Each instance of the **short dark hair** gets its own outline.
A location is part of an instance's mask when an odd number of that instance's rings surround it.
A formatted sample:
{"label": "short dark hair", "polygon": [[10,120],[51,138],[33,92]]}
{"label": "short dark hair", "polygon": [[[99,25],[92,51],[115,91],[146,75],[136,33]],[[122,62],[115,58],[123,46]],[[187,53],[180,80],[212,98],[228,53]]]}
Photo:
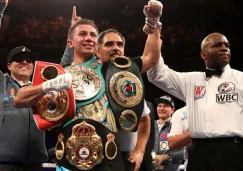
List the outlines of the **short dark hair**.
{"label": "short dark hair", "polygon": [[68,38],[70,38],[74,29],[78,26],[81,25],[89,25],[93,26],[96,30],[99,35],[99,33],[98,28],[93,20],[88,19],[84,18],[81,18],[81,19],[69,28],[68,33]]}
{"label": "short dark hair", "polygon": [[98,39],[98,43],[99,45],[103,43],[104,36],[108,33],[115,33],[119,35],[124,43],[125,43],[125,39],[123,35],[121,33],[114,29],[108,29],[104,31],[99,34]]}

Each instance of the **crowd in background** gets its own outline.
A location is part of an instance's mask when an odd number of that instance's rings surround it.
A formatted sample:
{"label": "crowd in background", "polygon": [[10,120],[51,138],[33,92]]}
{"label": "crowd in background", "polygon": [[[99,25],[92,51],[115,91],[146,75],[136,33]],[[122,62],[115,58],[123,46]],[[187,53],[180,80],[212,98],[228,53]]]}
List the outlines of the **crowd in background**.
{"label": "crowd in background", "polygon": [[[231,45],[235,62],[231,66],[241,66],[238,62],[240,60],[239,45],[237,42],[238,34],[242,30],[238,21],[241,17],[236,15],[237,13],[232,6],[226,11],[220,6],[216,6],[211,0],[204,0],[204,6],[201,6],[202,0],[197,0],[193,7],[189,7],[189,4],[182,4],[180,0],[174,0],[167,6],[165,5],[164,14],[162,18],[163,27],[162,31],[163,47],[162,51],[164,58],[171,67],[180,71],[198,70],[203,62],[197,62],[201,60],[199,56],[201,40],[210,32],[220,32],[224,33],[232,43]],[[11,0],[13,6],[9,8],[3,20],[3,28],[0,29],[0,55],[5,56],[11,48],[21,45],[29,47],[43,59],[40,60],[59,63],[62,55],[66,46],[67,34],[70,24],[71,4],[64,9],[65,4],[61,4],[58,10],[52,7],[53,11],[46,11],[43,7],[36,5],[36,0],[25,0],[19,1],[15,0]],[[132,6],[124,5],[124,7],[118,10],[110,9],[112,6],[106,6],[111,12],[106,12],[109,16],[108,17],[95,15],[96,12],[101,14],[101,10],[96,10],[97,6],[93,8],[92,14],[88,14],[89,11],[80,10],[80,15],[89,18],[94,19],[100,31],[112,28],[119,30],[124,36],[126,40],[126,54],[131,57],[142,55],[138,52],[142,52],[146,38],[142,30],[144,17],[141,17],[142,12],[140,7],[140,12],[136,11],[137,9],[131,10]],[[148,84],[145,78],[146,92],[151,92],[146,94],[146,98],[150,101],[153,102],[155,96],[159,97],[157,91],[149,91],[154,87]],[[6,68],[4,61],[1,66],[1,71]],[[101,3],[97,0],[93,0],[89,3]],[[178,108],[184,105],[179,101]],[[45,16],[38,12],[44,10]],[[53,144],[47,144],[47,148],[53,146]],[[181,8],[179,5],[183,5],[188,8]],[[109,4],[111,0],[104,1]],[[205,6],[211,4],[207,7],[205,12]],[[164,94],[161,90],[159,94]],[[79,5],[77,8],[79,14]],[[54,143],[55,140],[49,140]],[[117,6],[122,5],[118,3]]]}
{"label": "crowd in background", "polygon": [[[34,48],[64,49],[67,37],[67,31],[70,25],[71,4],[66,4],[62,1],[57,4],[53,2],[43,1],[41,3],[35,0],[24,0],[20,1],[11,1],[11,7],[7,8],[6,15],[10,17],[5,17],[9,25],[5,25],[6,29],[4,35],[1,35],[1,48],[15,47],[21,44]],[[164,2],[164,14],[162,18],[163,28],[163,37],[165,49],[169,53],[179,49],[180,53],[189,58],[192,58],[198,54],[200,41],[207,33],[213,31],[226,32],[227,37],[233,42],[235,32],[231,32],[231,27],[228,26],[235,23],[237,16],[232,19],[232,13],[233,9],[226,11],[219,6],[215,6],[210,0],[198,0],[193,3],[189,1],[186,3],[180,0],[174,0],[169,2]],[[82,4],[77,4],[77,11],[79,15],[89,18],[94,19],[100,31],[110,28],[114,28],[118,30],[123,34],[127,41],[127,53],[129,56],[140,55],[136,53],[142,51],[146,37],[142,31],[143,24],[142,9],[127,1],[126,4],[120,2],[116,3],[109,1],[104,1],[104,8],[100,9],[100,2],[94,0],[86,4],[84,0]],[[93,10],[87,11],[86,7],[92,6]],[[241,30],[235,26],[234,31]],[[227,25],[227,27],[222,27],[222,25]],[[218,16],[219,12],[223,15]],[[48,10],[45,6],[49,6]]]}
{"label": "crowd in background", "polygon": [[[71,13],[73,4],[77,6],[77,14],[83,17],[93,19],[98,26],[100,31],[110,28],[118,29],[124,36],[126,40],[126,55],[132,57],[140,56],[145,43],[146,37],[142,30],[144,22],[143,12],[141,10],[147,1],[143,0],[139,4],[134,1],[119,1],[105,0],[101,2],[97,0],[81,1],[72,0],[68,1],[52,1],[44,0],[40,1],[36,0],[19,0],[21,1],[12,0],[9,5],[5,13],[0,31],[0,56],[7,56],[10,49],[20,45],[26,46],[30,48],[39,56],[40,60],[59,63],[65,49],[68,29],[70,26]],[[199,55],[200,51],[200,42],[209,32],[221,32],[226,35],[231,43],[232,54],[234,57],[230,64],[236,68],[240,68],[240,44],[238,43],[238,36],[241,31],[240,21],[241,16],[238,9],[237,1],[232,2],[227,4],[228,0],[217,4],[217,1],[206,0],[188,1],[179,0],[161,1],[164,5],[163,14],[161,21],[163,23],[162,34],[163,45],[162,52],[164,58],[169,66],[179,71],[190,71],[204,69],[204,65]],[[153,102],[154,95],[158,95],[158,91],[153,91],[145,96]],[[148,91],[156,88],[148,83],[145,76],[145,82]],[[1,70],[7,71],[6,67],[4,63],[0,63]]]}
{"label": "crowd in background", "polygon": [[[117,2],[110,0],[106,0],[101,2],[96,0],[88,1],[59,1],[58,2],[44,0],[40,1],[36,0],[19,0],[21,1],[12,0],[5,13],[2,26],[0,30],[0,52],[1,56],[6,56],[11,48],[21,45],[29,47],[43,60],[59,63],[66,45],[67,33],[70,23],[71,13],[73,4],[77,6],[77,13],[83,17],[94,19],[100,31],[110,28],[118,29],[126,39],[126,55],[132,57],[139,56],[143,49],[146,37],[142,30],[144,19],[141,9],[146,0],[142,0],[140,4],[133,1],[121,1]],[[171,1],[162,1],[164,5],[163,14],[161,21],[163,23],[162,34],[163,44],[162,53],[167,64],[173,68],[177,68],[178,71],[189,71],[203,69],[204,67],[203,62],[200,58],[199,54],[200,50],[200,42],[209,32],[221,32],[225,34],[231,43],[231,47],[234,57],[232,62],[232,66],[239,67],[240,55],[240,50],[238,40],[238,35],[241,31],[240,20],[241,16],[238,9],[237,1],[229,3],[226,1],[219,3],[209,0],[186,1],[180,0],[173,0]],[[0,66],[2,70],[6,70],[6,66],[1,64]]]}

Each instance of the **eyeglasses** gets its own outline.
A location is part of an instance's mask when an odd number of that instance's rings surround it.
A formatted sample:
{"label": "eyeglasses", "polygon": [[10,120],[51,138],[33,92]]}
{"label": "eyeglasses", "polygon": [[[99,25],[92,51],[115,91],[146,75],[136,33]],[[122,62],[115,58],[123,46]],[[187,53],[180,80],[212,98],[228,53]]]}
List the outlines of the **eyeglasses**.
{"label": "eyeglasses", "polygon": [[26,56],[17,56],[11,61],[13,62],[22,63],[20,62],[26,61],[28,63],[33,63],[32,59],[30,57]]}

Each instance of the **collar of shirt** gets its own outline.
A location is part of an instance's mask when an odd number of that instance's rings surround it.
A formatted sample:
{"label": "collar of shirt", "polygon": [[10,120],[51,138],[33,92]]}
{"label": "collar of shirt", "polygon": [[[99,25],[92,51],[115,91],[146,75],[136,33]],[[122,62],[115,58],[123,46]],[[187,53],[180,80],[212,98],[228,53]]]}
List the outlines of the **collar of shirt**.
{"label": "collar of shirt", "polygon": [[[220,70],[222,70],[222,73],[221,78],[223,78],[231,69],[230,65],[228,64]],[[205,73],[206,80],[209,80],[209,78],[208,76],[207,78]],[[205,67],[208,69],[210,68]]]}
{"label": "collar of shirt", "polygon": [[231,68],[229,64],[228,64],[223,68],[222,69],[222,74],[230,70]]}
{"label": "collar of shirt", "polygon": [[229,64],[228,64],[223,68],[222,69],[222,74],[220,78],[225,78],[230,72],[231,74],[230,70],[231,72],[231,68]]}
{"label": "collar of shirt", "polygon": [[157,121],[158,127],[160,130],[164,125],[168,123],[169,125],[171,118],[168,119],[168,120],[163,123],[165,124],[160,124],[158,119]]}
{"label": "collar of shirt", "polygon": [[29,81],[25,83],[22,81],[16,80],[12,78],[14,80],[20,85],[20,87],[26,86],[30,86],[32,84],[31,81]]}
{"label": "collar of shirt", "polygon": [[206,67],[205,71],[206,77],[210,77],[209,78],[214,75],[219,76],[223,75],[222,74],[222,69],[220,68],[215,69],[211,69]]}
{"label": "collar of shirt", "polygon": [[165,123],[164,124],[160,124],[159,121],[159,119],[157,122],[159,130],[160,129],[161,129]]}

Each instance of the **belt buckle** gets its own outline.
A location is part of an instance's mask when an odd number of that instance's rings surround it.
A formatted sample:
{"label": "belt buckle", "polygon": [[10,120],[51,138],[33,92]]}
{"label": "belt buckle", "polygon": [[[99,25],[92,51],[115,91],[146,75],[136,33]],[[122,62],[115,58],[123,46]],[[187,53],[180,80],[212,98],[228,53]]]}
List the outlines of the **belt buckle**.
{"label": "belt buckle", "polygon": [[41,117],[48,121],[53,122],[61,120],[66,114],[67,110],[68,111],[70,100],[70,98],[67,90],[64,90],[60,92],[52,91],[48,93],[44,96],[42,98],[37,104],[36,106],[39,113],[40,113]]}
{"label": "belt buckle", "polygon": [[104,158],[103,151],[102,139],[101,138],[96,132],[96,131],[95,127],[83,121],[79,124],[76,124],[72,129],[72,133],[71,137],[68,138],[66,144],[67,160],[68,160],[70,164],[81,170],[89,170],[93,168],[96,165],[102,162],[103,158]]}
{"label": "belt buckle", "polygon": [[73,75],[73,77],[72,88],[75,93],[75,99],[78,100],[88,100],[94,97],[100,92],[102,84],[101,85],[101,80],[96,72],[89,68],[82,66],[72,66],[68,68],[65,70]]}
{"label": "belt buckle", "polygon": [[143,91],[142,84],[138,77],[132,73],[130,72],[124,71],[120,71],[112,76],[109,83],[109,88],[111,96],[114,101],[121,106],[126,108],[130,108],[135,106],[139,104],[142,99],[143,95]]}
{"label": "belt buckle", "polygon": [[106,119],[107,115],[106,110],[107,110],[107,106],[106,108],[105,103],[107,100],[106,101],[102,98],[99,99],[92,103],[81,107],[77,109],[79,115],[80,113],[81,117],[84,116],[85,118],[94,120],[98,122],[102,122]]}

